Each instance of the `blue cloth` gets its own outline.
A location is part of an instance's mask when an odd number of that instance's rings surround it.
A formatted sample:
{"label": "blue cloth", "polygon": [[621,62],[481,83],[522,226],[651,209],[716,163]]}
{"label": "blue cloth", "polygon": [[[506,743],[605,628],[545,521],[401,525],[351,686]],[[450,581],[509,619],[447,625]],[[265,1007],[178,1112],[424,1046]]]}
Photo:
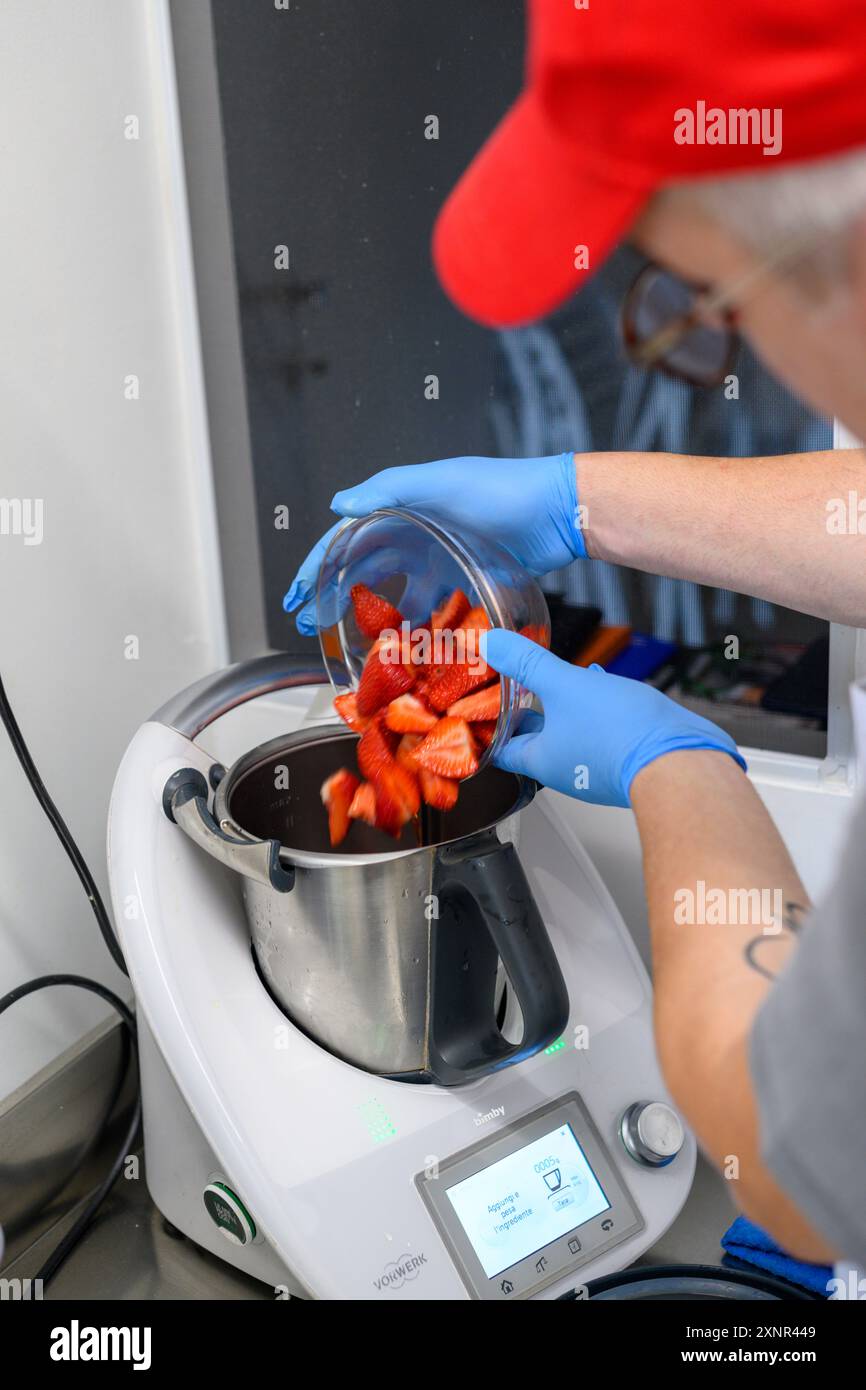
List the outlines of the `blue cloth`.
{"label": "blue cloth", "polygon": [[776,1277],[783,1279],[824,1297],[828,1297],[828,1282],[833,1276],[832,1266],[812,1264],[800,1261],[787,1254],[761,1229],[744,1216],[739,1216],[721,1239],[721,1244],[727,1253],[739,1260],[757,1267]]}

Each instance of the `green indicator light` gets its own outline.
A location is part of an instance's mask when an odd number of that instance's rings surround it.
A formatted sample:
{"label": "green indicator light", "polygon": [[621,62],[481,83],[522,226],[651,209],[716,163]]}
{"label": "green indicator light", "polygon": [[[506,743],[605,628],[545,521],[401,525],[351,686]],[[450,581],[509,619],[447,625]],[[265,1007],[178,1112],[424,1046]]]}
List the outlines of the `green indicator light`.
{"label": "green indicator light", "polygon": [[372,1100],[362,1104],[358,1107],[371,1138],[376,1143],[383,1142],[396,1135],[397,1131],[391,1118],[378,1100]]}
{"label": "green indicator light", "polygon": [[563,1049],[566,1044],[564,1036],[556,1040],[556,1041],[546,1048],[544,1050],[544,1055],[551,1055]]}

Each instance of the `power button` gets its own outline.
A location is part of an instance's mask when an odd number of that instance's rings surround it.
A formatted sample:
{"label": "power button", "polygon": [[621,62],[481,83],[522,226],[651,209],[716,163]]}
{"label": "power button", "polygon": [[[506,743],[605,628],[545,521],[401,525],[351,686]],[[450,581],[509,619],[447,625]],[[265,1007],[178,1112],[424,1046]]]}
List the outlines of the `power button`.
{"label": "power button", "polygon": [[203,1193],[203,1201],[208,1214],[223,1236],[233,1244],[244,1246],[252,1243],[256,1237],[256,1228],[253,1219],[236,1194],[224,1183],[216,1181],[208,1184]]}

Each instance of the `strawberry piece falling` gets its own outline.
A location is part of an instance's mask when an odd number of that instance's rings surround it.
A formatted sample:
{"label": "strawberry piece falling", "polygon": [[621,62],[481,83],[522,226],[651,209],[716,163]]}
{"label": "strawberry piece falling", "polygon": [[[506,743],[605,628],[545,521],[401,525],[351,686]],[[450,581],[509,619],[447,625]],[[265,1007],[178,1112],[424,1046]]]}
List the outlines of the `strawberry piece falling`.
{"label": "strawberry piece falling", "polygon": [[371,720],[368,727],[360,738],[357,749],[357,762],[363,777],[369,781],[375,783],[382,769],[394,761],[395,737],[384,727],[382,719],[377,718]]}
{"label": "strawberry piece falling", "polygon": [[420,790],[417,779],[406,767],[396,761],[382,768],[375,783],[376,821],[378,827],[396,838],[400,836],[403,826],[417,814],[420,808]]}
{"label": "strawberry piece falling", "polygon": [[452,810],[458,799],[459,785],[456,780],[438,775],[422,767],[419,772],[419,777],[422,799],[428,805],[441,811],[447,811]]}
{"label": "strawberry piece falling", "polygon": [[414,758],[414,750],[423,740],[423,734],[408,733],[403,736],[398,745],[395,756],[397,761],[415,776],[419,773],[419,767]]}
{"label": "strawberry piece falling", "polygon": [[468,724],[463,719],[447,716],[440,720],[414,751],[413,755],[419,766],[442,777],[460,780],[474,773],[478,767],[477,750]]}
{"label": "strawberry piece falling", "polygon": [[368,654],[358,686],[356,707],[359,714],[364,717],[369,716],[414,687],[417,672],[398,662],[394,661],[388,651],[383,651],[377,641]]}
{"label": "strawberry piece falling", "polygon": [[352,586],[351,595],[356,624],[363,635],[373,639],[378,638],[384,629],[400,630],[403,619],[398,609],[387,600],[376,594],[365,585],[360,583]]}
{"label": "strawberry piece falling", "polygon": [[331,845],[335,847],[346,837],[350,823],[350,807],[360,783],[358,778],[346,768],[341,768],[323,783],[320,794],[328,813],[329,835]]}
{"label": "strawberry piece falling", "polygon": [[350,728],[356,732],[361,733],[367,728],[370,722],[369,717],[362,717],[357,710],[357,696],[355,692],[348,692],[336,697],[333,702],[336,712]]}
{"label": "strawberry piece falling", "polygon": [[348,811],[349,819],[360,819],[373,826],[376,824],[376,800],[375,789],[372,783],[365,781],[358,784]]}
{"label": "strawberry piece falling", "polygon": [[442,631],[456,629],[463,621],[470,610],[470,602],[465,593],[459,588],[454,590],[442,606],[433,612],[430,619],[430,627],[432,631]]}
{"label": "strawberry piece falling", "polygon": [[497,720],[500,709],[501,684],[498,680],[494,685],[489,686],[459,700],[447,708],[448,715],[464,718],[467,722]]}
{"label": "strawberry piece falling", "polygon": [[422,700],[413,694],[405,694],[390,703],[385,713],[385,722],[388,728],[398,733],[426,733],[436,724],[437,717]]}

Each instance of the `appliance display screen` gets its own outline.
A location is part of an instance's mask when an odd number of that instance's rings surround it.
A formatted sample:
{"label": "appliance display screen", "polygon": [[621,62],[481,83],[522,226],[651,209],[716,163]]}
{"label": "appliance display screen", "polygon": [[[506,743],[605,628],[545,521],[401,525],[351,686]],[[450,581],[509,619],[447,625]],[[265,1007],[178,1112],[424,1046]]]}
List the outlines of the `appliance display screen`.
{"label": "appliance display screen", "polygon": [[611,1207],[609,1202],[569,1124],[564,1124],[447,1189],[447,1196],[488,1278],[495,1276]]}

